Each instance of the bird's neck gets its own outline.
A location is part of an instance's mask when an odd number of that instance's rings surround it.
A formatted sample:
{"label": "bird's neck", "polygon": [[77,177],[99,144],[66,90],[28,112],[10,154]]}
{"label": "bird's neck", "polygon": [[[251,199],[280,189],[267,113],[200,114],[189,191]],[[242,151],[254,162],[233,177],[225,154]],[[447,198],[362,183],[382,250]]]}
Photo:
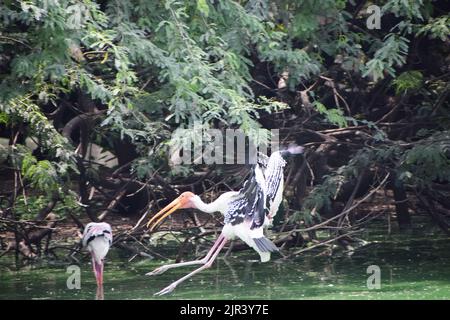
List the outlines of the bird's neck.
{"label": "bird's neck", "polygon": [[228,203],[229,203],[231,199],[237,192],[226,192],[217,198],[215,201],[208,203],[203,202],[198,196],[193,199],[194,206],[198,209],[204,212],[209,213],[219,212],[223,214],[225,213],[228,207]]}
{"label": "bird's neck", "polygon": [[195,207],[199,210],[208,213],[213,213],[219,211],[219,206],[218,199],[210,203],[205,203],[201,198],[197,196],[193,200]]}

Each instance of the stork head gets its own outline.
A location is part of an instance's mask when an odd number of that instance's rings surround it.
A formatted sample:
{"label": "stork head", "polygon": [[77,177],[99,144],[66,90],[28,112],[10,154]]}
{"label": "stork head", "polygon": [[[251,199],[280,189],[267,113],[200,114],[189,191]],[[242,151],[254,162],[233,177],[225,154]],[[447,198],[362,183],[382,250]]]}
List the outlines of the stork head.
{"label": "stork head", "polygon": [[189,208],[193,208],[194,206],[192,199],[197,195],[191,192],[183,192],[182,194],[161,210],[152,217],[147,224],[147,226],[151,231],[158,225],[168,216],[174,212],[179,209]]}

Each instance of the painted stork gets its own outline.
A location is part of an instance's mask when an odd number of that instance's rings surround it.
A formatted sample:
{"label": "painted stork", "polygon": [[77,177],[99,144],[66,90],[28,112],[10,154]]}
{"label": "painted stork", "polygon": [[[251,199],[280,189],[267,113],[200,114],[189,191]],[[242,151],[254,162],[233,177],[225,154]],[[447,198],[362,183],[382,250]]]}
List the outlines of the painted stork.
{"label": "painted stork", "polygon": [[111,226],[107,223],[104,222],[100,223],[96,223],[92,222],[85,227],[84,232],[82,238],[82,243],[83,247],[87,249],[90,253],[92,258],[92,263],[93,269],[98,287],[102,287],[103,283],[103,275],[104,259],[107,254],[112,243],[113,236]]}
{"label": "painted stork", "polygon": [[276,245],[264,236],[264,228],[271,225],[280,205],[282,198],[284,178],[283,169],[286,164],[285,156],[303,153],[303,146],[291,146],[285,150],[273,152],[270,157],[259,155],[257,163],[253,167],[249,177],[239,191],[226,192],[210,203],[204,203],[199,196],[191,192],[185,192],[151,218],[147,225],[151,231],[167,217],[178,209],[193,208],[209,213],[219,212],[224,215],[224,226],[220,235],[210,250],[204,258],[193,261],[164,265],[145,275],[156,275],[177,267],[202,264],[202,266],[164,288],[154,295],[163,295],[171,292],[181,283],[194,275],[211,266],[216,257],[229,239],[239,238],[256,251],[260,256],[261,262],[266,262],[270,260],[271,252],[279,251]]}

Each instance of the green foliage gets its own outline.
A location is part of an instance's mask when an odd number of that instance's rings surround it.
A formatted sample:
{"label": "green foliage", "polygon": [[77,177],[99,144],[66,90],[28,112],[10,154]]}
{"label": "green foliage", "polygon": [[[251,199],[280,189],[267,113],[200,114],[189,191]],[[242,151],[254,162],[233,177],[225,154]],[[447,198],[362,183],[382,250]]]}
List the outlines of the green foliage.
{"label": "green foliage", "polygon": [[392,12],[398,17],[405,17],[409,19],[413,19],[413,18],[417,19],[422,20],[424,19],[422,13],[424,9],[424,0],[391,0],[386,2],[386,3],[382,8],[382,13],[388,12]]}
{"label": "green foliage", "polygon": [[[305,200],[298,218],[312,222],[314,208],[317,212],[330,204],[344,182],[355,179],[364,168],[394,170],[407,182],[422,184],[448,178],[448,145],[442,128],[448,126],[445,73],[414,70],[416,58],[422,54],[416,45],[417,38],[426,36],[441,42],[449,41],[449,17],[435,8],[433,1],[383,0],[383,14],[395,16],[394,27],[368,31],[360,26],[364,24],[364,8],[355,13],[355,1],[313,0],[289,1],[249,0],[245,1],[179,0],[152,1],[130,0],[119,1],[71,0],[28,0],[24,1],[2,1],[0,5],[0,126],[36,140],[40,153],[45,158],[39,161],[20,143],[4,149],[13,168],[21,171],[26,181],[47,197],[51,192],[70,193],[69,177],[76,176],[80,158],[75,152],[79,140],[69,141],[61,135],[70,118],[82,114],[90,116],[88,140],[114,152],[116,142],[129,142],[137,155],[131,164],[131,176],[147,181],[156,171],[170,182],[179,178],[192,176],[193,167],[169,168],[167,161],[169,142],[176,128],[191,128],[199,122],[203,128],[240,128],[254,138],[263,123],[269,127],[291,125],[315,131],[361,125],[362,133],[344,141],[351,146],[348,163],[331,169]],[[386,104],[377,98],[387,91],[380,79],[393,78],[388,82],[404,99],[397,113],[412,118],[437,114],[436,127],[413,133],[403,141],[396,141],[378,120],[379,115],[366,109]],[[313,112],[308,108],[298,108],[298,93],[308,88],[314,93]],[[338,106],[327,108],[338,95],[347,102],[346,115]],[[88,178],[98,179],[102,175],[96,168],[88,167],[85,172]],[[67,208],[77,207],[75,196],[68,200]],[[334,87],[323,85],[323,78],[333,79]],[[83,99],[90,99],[89,110],[84,109]],[[37,208],[46,200],[36,198]],[[282,88],[279,81],[282,76],[287,85]],[[420,102],[407,101],[410,96]],[[65,109],[62,118],[57,111]],[[270,136],[267,130],[261,140]]]}
{"label": "green foliage", "polygon": [[339,186],[345,181],[345,177],[341,175],[334,175],[332,176],[325,176],[324,182],[313,189],[304,200],[301,211],[302,215],[298,216],[293,216],[293,220],[306,217],[307,221],[312,221],[312,216],[313,212],[321,213],[322,209],[329,208],[332,200],[335,196],[338,191]]}
{"label": "green foliage", "polygon": [[292,30],[293,35],[303,38],[308,38],[318,27],[318,20],[316,16],[310,14],[310,12],[299,12],[293,17],[293,21]]}
{"label": "green foliage", "polygon": [[4,112],[0,112],[0,124],[7,124],[9,123],[9,119],[8,115]]}
{"label": "green foliage", "polygon": [[209,7],[206,0],[197,0],[197,9],[206,17],[208,17],[209,13]]}
{"label": "green foliage", "polygon": [[46,160],[38,161],[31,153],[27,153],[23,156],[21,168],[22,174],[24,178],[30,181],[33,188],[46,193],[51,194],[58,190],[58,176],[57,172],[55,168],[50,161]]}
{"label": "green foliage", "polygon": [[450,147],[450,134],[447,130],[443,132],[439,132],[421,140],[403,154],[400,160],[401,171],[411,174],[405,174],[404,178],[410,178],[409,181],[422,185],[431,183],[433,181],[437,181],[444,182],[450,180],[450,159],[449,155]]}
{"label": "green foliage", "polygon": [[339,127],[346,127],[347,125],[347,121],[343,114],[343,111],[339,109],[328,109],[321,103],[317,101],[314,101],[313,105],[315,109],[320,113],[318,114],[324,115],[329,123],[336,125]]}
{"label": "green foliage", "polygon": [[[106,118],[101,122],[103,126],[128,136],[143,150],[155,142],[144,138],[160,134],[164,140],[170,133],[162,131],[164,119],[171,125],[190,126],[196,121],[202,121],[211,125],[217,120],[229,126],[238,126],[248,132],[259,127],[258,119],[261,108],[249,84],[251,80],[252,54],[260,60],[270,63],[278,74],[288,72],[288,88],[294,92],[299,83],[312,79],[323,70],[324,55],[342,54],[347,69],[357,71],[361,67],[362,43],[374,43],[374,38],[349,31],[346,25],[351,16],[345,10],[345,1],[304,1],[281,4],[258,0],[246,1],[245,5],[229,0],[213,3],[207,0],[187,1],[167,1],[160,3],[124,1],[119,4],[107,2],[103,9],[96,1],[74,1],[64,0],[50,6],[44,1],[28,1],[17,7],[7,3],[2,5],[2,26],[20,48],[11,62],[11,74],[0,83],[4,104],[11,98],[27,95],[27,103],[50,102],[57,105],[59,95],[78,87],[109,108]],[[371,76],[375,82],[388,74],[395,75],[395,67],[403,65],[408,48],[408,40],[401,35],[390,32],[382,43],[375,42],[373,58],[362,68],[362,76]],[[402,16],[422,18],[423,2],[391,0],[382,9]],[[149,117],[148,107],[142,98],[150,95],[165,97],[154,105],[165,111],[158,117]],[[344,125],[339,112],[333,109],[324,116],[339,126]],[[24,23],[30,26],[27,32],[20,32],[14,27],[16,23]],[[11,44],[7,42],[0,50],[8,50]]]}
{"label": "green foliage", "polygon": [[[15,206],[15,210],[18,214],[18,218],[28,220],[33,220],[36,218],[36,214],[43,208],[48,205],[49,201],[51,201],[51,195],[46,195],[28,194],[26,195],[20,194],[17,199]],[[81,209],[77,201],[77,195],[72,193],[63,194],[61,199],[52,210],[52,213],[56,214],[58,218],[64,218],[70,213],[77,216],[81,213]]]}
{"label": "green foliage", "polygon": [[33,220],[36,216],[37,212],[43,208],[48,203],[49,199],[46,195],[29,195],[25,196],[23,195],[19,195],[16,202],[15,207],[16,211],[18,214],[20,219]]}
{"label": "green foliage", "polygon": [[[308,79],[320,72],[320,67],[317,62],[310,57],[304,50],[287,50],[281,46],[277,45],[270,48],[270,51],[263,51],[263,58],[272,61],[276,64],[278,72],[287,71],[289,75],[289,87],[292,91],[302,80]],[[282,47],[279,49],[276,47]]]}
{"label": "green foliage", "polygon": [[356,179],[360,173],[374,165],[375,156],[373,151],[368,149],[362,149],[355,154],[347,164],[338,168],[332,173],[323,177],[324,179],[322,183],[314,187],[304,200],[302,208],[303,215],[309,216],[314,212],[320,213],[322,209],[329,208],[333,199],[335,199],[340,191],[342,185],[352,179]]}
{"label": "green foliage", "polygon": [[17,98],[9,100],[6,104],[2,104],[0,99],[0,111],[10,117],[14,117],[19,119],[23,122],[29,124],[32,129],[32,133],[39,138],[41,145],[51,151],[54,156],[60,159],[60,161],[57,165],[57,170],[63,175],[67,173],[68,168],[75,170],[75,162],[74,153],[68,144],[67,139],[63,138],[60,133],[56,131],[54,127],[48,119],[42,113],[38,105],[34,104],[28,96],[23,98]]}
{"label": "green foliage", "polygon": [[375,82],[385,77],[385,72],[392,76],[395,76],[395,71],[394,67],[396,66],[400,67],[405,63],[408,50],[408,46],[409,40],[401,36],[393,34],[388,34],[385,38],[379,49],[375,53],[373,59],[367,62],[362,75],[364,77],[371,76]]}
{"label": "green foliage", "polygon": [[416,90],[420,88],[423,82],[423,76],[421,72],[419,71],[406,71],[408,72],[404,72],[392,81],[392,83],[395,87],[396,93],[397,95],[403,93],[405,93],[409,91]]}
{"label": "green foliage", "polygon": [[450,16],[444,16],[432,19],[426,24],[418,28],[417,35],[423,35],[421,34],[427,35],[431,38],[435,39],[439,39],[442,41],[447,41],[450,35]]}

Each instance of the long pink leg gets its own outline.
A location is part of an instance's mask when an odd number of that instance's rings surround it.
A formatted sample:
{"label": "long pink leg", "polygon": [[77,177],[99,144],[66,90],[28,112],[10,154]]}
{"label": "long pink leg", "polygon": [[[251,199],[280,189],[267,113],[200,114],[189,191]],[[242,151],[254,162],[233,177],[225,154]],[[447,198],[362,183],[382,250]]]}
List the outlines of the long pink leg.
{"label": "long pink leg", "polygon": [[[93,253],[92,254],[92,263],[93,269],[97,284],[97,286],[102,286],[103,284],[103,267],[104,265],[103,260],[99,266],[98,265],[95,259],[95,257]],[[99,268],[100,269],[97,269],[97,265]]]}
{"label": "long pink leg", "polygon": [[96,281],[97,279],[96,272],[95,263],[95,259],[93,253],[91,256],[92,260],[92,265],[94,274],[96,277]]}
{"label": "long pink leg", "polygon": [[146,274],[147,275],[157,275],[162,273],[170,269],[180,267],[194,265],[202,264],[206,264],[211,257],[214,253],[224,238],[224,237],[221,233],[220,235],[215,242],[212,247],[204,258],[197,260],[171,264],[165,265],[157,268],[153,271]]}
{"label": "long pink leg", "polygon": [[100,286],[103,286],[103,275],[104,265],[104,261],[102,260],[100,267]]}
{"label": "long pink leg", "polygon": [[96,268],[96,263],[94,254],[92,254],[92,264],[93,270],[96,280],[97,286],[99,285],[99,281],[98,274]]}
{"label": "long pink leg", "polygon": [[97,286],[96,296],[96,300],[104,300],[104,293],[103,286]]}
{"label": "long pink leg", "polygon": [[183,277],[176,281],[171,284],[154,295],[163,295],[172,292],[176,287],[178,285],[191,277],[196,274],[210,267],[228,240],[224,237],[219,237],[218,241],[216,241],[217,245],[215,252],[211,255],[209,260],[202,266]]}

